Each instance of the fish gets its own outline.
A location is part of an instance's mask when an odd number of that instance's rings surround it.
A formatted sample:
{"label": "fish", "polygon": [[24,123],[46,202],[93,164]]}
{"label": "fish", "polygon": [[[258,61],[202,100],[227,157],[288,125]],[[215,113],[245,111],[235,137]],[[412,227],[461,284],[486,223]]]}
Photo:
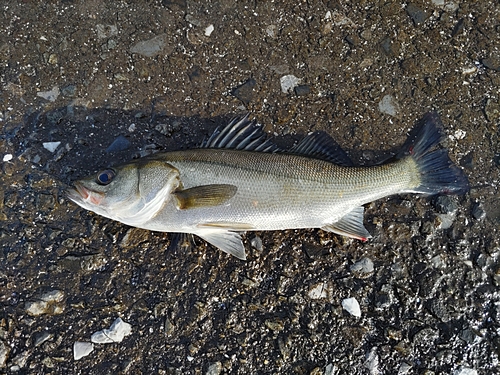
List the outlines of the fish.
{"label": "fish", "polygon": [[465,194],[469,189],[469,182],[463,171],[451,161],[447,149],[440,145],[444,130],[437,112],[428,112],[416,125],[399,152],[384,162],[371,166],[355,166],[344,150],[325,132],[315,132],[307,135],[289,150],[279,149],[256,122],[250,121],[248,115],[231,120],[222,130],[217,130],[196,149],[161,152],[102,170],[96,174],[77,181],[67,191],[68,198],[85,209],[130,226],[155,231],[196,235],[217,248],[242,260],[247,258],[240,232],[314,228],[365,241],[372,237],[363,224],[364,210],[363,205],[391,195],[414,193],[422,195],[447,194]]}

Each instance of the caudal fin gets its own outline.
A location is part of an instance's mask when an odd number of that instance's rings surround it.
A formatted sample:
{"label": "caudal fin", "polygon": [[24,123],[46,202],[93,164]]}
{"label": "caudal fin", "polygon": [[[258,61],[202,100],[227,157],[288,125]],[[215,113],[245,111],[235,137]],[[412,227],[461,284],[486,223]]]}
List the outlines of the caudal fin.
{"label": "caudal fin", "polygon": [[396,156],[399,159],[410,157],[417,163],[417,167],[420,174],[420,185],[405,191],[429,195],[438,194],[465,194],[469,189],[469,183],[467,178],[461,169],[456,166],[449,158],[447,149],[439,147],[439,143],[442,137],[441,129],[442,125],[439,115],[435,112],[428,112],[418,123],[406,141],[402,149]]}

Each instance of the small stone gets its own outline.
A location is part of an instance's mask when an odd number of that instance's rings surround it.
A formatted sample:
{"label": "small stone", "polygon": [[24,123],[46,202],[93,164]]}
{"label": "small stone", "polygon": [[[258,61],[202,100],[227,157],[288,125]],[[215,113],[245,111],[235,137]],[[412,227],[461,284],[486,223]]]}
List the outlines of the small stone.
{"label": "small stone", "polygon": [[94,343],[101,343],[99,344],[108,343],[116,343],[120,342],[127,336],[131,334],[131,325],[125,322],[121,318],[117,318],[113,323],[110,328],[95,332],[91,337],[91,341]]}
{"label": "small stone", "polygon": [[456,201],[453,197],[445,195],[441,195],[443,196],[438,196],[434,201],[434,206],[438,211],[440,213],[445,214],[449,214],[453,215],[457,212],[458,208],[458,205]]}
{"label": "small stone", "polygon": [[374,265],[371,259],[369,258],[364,258],[353,264],[350,268],[351,272],[358,274],[361,276],[365,276],[371,274],[374,270]]}
{"label": "small stone", "polygon": [[439,214],[437,215],[438,221],[438,229],[444,229],[442,230],[449,229],[453,224],[455,216],[452,214]]}
{"label": "small stone", "polygon": [[251,246],[257,250],[260,251],[264,250],[263,249],[263,245],[262,240],[259,236],[255,236],[257,237],[252,238],[251,242]]}
{"label": "small stone", "polygon": [[366,356],[366,360],[364,364],[364,365],[368,370],[368,372],[372,375],[376,375],[381,374],[379,367],[379,357],[377,354],[377,347],[373,347],[367,354]]}
{"label": "small stone", "polygon": [[497,97],[497,99],[488,98],[486,101],[484,108],[484,111],[488,120],[488,121],[495,122],[500,120],[500,101]]}
{"label": "small stone", "polygon": [[347,312],[356,317],[361,317],[361,311],[360,306],[357,300],[353,297],[345,299],[342,302],[342,306]]}
{"label": "small stone", "polygon": [[453,372],[453,375],[476,375],[478,374],[477,370],[467,367],[462,366]]}
{"label": "small stone", "polygon": [[58,63],[58,56],[55,54],[50,54],[49,58],[48,60],[49,64],[54,65]]}
{"label": "small stone", "polygon": [[220,362],[215,362],[210,365],[206,373],[206,375],[218,375],[221,373],[222,369],[222,363]]}
{"label": "small stone", "polygon": [[56,86],[51,89],[53,90],[41,92],[43,91],[37,92],[37,96],[47,100],[51,102],[54,102],[58,97],[60,93],[60,91],[58,87]]}
{"label": "small stone", "polygon": [[131,144],[129,140],[125,137],[123,135],[119,135],[106,150],[106,153],[116,152],[123,151],[129,148]]}
{"label": "small stone", "polygon": [[267,328],[271,329],[270,330],[278,332],[283,330],[284,328],[284,324],[280,319],[270,320],[269,319],[264,322]]}
{"label": "small stone", "polygon": [[292,91],[300,82],[300,79],[293,75],[285,75],[280,78],[280,81],[281,89],[283,93],[288,93]]}
{"label": "small stone", "polygon": [[57,290],[53,290],[40,295],[37,300],[25,302],[25,309],[27,313],[33,316],[39,316],[45,314],[55,315],[60,314],[64,311],[64,305],[62,302],[64,298],[64,292]]}
{"label": "small stone", "polygon": [[379,103],[379,111],[382,113],[387,114],[393,117],[397,117],[400,111],[400,107],[398,103],[395,98],[391,95],[385,95]]}
{"label": "small stone", "polygon": [[74,97],[76,93],[76,86],[71,84],[66,86],[61,89],[61,94],[66,97]]}
{"label": "small stone", "polygon": [[209,37],[212,33],[214,31],[214,27],[213,24],[211,24],[207,27],[206,27],[204,32],[205,36]]}
{"label": "small stone", "polygon": [[425,22],[425,21],[429,16],[426,12],[416,5],[412,3],[409,3],[406,8],[406,12],[410,17],[415,25],[417,26]]}
{"label": "small stone", "polygon": [[402,362],[398,370],[398,375],[405,375],[409,373],[412,367],[412,366],[405,362]]}
{"label": "small stone", "polygon": [[94,350],[94,346],[92,343],[86,342],[80,342],[78,341],[74,343],[73,348],[74,360],[78,360],[88,355]]}
{"label": "small stone", "polygon": [[12,154],[5,154],[3,157],[3,162],[7,162],[11,160],[12,160],[13,156]]}
{"label": "small stone", "polygon": [[45,342],[53,337],[53,336],[54,335],[47,331],[43,331],[36,334],[35,333],[34,340],[34,346],[37,347],[41,345]]}
{"label": "small stone", "polygon": [[481,60],[481,62],[486,68],[497,71],[500,71],[500,57],[494,56],[492,56]]}
{"label": "small stone", "polygon": [[310,93],[310,87],[307,85],[299,85],[294,88],[294,90],[296,95],[299,96],[306,95]]}
{"label": "small stone", "polygon": [[251,78],[244,83],[232,91],[232,94],[241,101],[242,101],[244,105],[248,105],[252,99],[253,95],[254,87],[256,86],[256,82],[255,79]]}
{"label": "small stone", "polygon": [[486,217],[486,213],[484,209],[483,208],[481,203],[478,203],[474,205],[472,209],[472,214],[475,219],[480,221],[485,219]]}
{"label": "small stone", "polygon": [[10,351],[10,347],[0,340],[0,369],[4,368],[6,364]]}
{"label": "small stone", "polygon": [[338,373],[338,368],[333,364],[331,363],[327,365],[325,369],[324,375],[333,375]]}
{"label": "small stone", "polygon": [[163,34],[155,37],[151,39],[139,42],[132,46],[130,50],[131,53],[139,54],[148,57],[153,57],[161,53],[165,49],[167,40],[167,35]]}
{"label": "small stone", "polygon": [[308,297],[311,299],[320,299],[327,298],[328,296],[328,289],[326,283],[322,282],[317,284],[311,288],[310,289],[308,293]]}
{"label": "small stone", "polygon": [[42,144],[44,148],[53,153],[61,143],[60,141],[55,141],[57,142],[45,142]]}

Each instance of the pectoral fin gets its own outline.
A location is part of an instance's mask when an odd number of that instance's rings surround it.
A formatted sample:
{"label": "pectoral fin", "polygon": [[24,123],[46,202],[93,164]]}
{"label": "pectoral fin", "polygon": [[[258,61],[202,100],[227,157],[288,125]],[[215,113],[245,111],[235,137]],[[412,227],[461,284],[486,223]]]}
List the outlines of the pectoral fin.
{"label": "pectoral fin", "polygon": [[242,242],[241,237],[238,233],[230,231],[217,229],[201,229],[197,231],[196,230],[195,234],[219,249],[242,260],[246,260],[245,249]]}
{"label": "pectoral fin", "polygon": [[172,193],[177,200],[179,209],[188,209],[204,207],[211,207],[220,205],[227,201],[235,195],[237,190],[236,186],[228,184],[213,184],[211,185],[204,185],[176,191]]}
{"label": "pectoral fin", "polygon": [[345,215],[339,220],[334,223],[326,225],[322,227],[323,230],[333,232],[335,233],[364,241],[372,237],[370,233],[366,229],[363,224],[363,220],[364,208],[361,206],[355,208],[351,211]]}

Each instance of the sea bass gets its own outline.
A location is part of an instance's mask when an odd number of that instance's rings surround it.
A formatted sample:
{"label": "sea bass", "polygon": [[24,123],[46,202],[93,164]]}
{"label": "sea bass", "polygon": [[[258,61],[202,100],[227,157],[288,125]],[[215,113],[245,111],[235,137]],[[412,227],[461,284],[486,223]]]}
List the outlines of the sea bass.
{"label": "sea bass", "polygon": [[468,191],[468,181],[461,169],[452,163],[446,149],[439,147],[442,126],[438,114],[431,111],[418,123],[399,153],[383,164],[367,167],[354,165],[347,155],[326,133],[318,132],[309,134],[288,151],[280,150],[267,138],[260,127],[246,117],[232,120],[222,131],[217,131],[197,149],[159,153],[104,170],[91,177],[77,181],[68,191],[68,197],[83,208],[134,227],[157,231],[195,234],[221,250],[244,260],[246,252],[239,232],[307,228],[318,228],[365,241],[372,236],[363,225],[364,204],[391,195],[404,193],[433,194],[462,194]]}

